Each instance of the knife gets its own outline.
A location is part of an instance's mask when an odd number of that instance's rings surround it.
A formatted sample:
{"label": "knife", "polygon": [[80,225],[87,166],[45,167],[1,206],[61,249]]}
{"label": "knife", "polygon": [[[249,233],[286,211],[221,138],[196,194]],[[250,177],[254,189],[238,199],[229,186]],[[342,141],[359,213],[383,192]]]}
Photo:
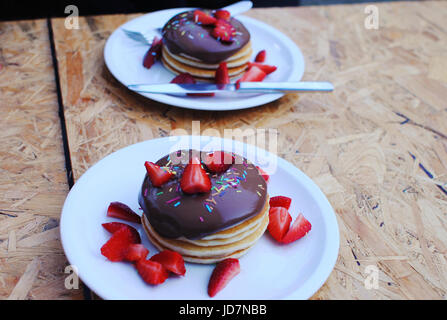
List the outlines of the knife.
{"label": "knife", "polygon": [[164,84],[136,84],[128,85],[129,89],[137,92],[148,93],[173,94],[204,93],[232,92],[235,93],[270,93],[293,92],[329,92],[334,90],[334,86],[329,82],[241,82],[238,89],[236,84],[228,84],[224,85],[200,83],[201,84],[176,84],[172,83]]}

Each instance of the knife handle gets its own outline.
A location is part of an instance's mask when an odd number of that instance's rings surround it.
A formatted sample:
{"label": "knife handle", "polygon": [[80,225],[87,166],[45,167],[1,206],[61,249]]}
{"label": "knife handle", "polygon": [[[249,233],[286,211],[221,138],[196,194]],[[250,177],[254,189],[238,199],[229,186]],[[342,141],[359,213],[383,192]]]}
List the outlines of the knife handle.
{"label": "knife handle", "polygon": [[334,90],[334,86],[329,82],[315,82],[308,81],[304,82],[241,82],[238,91],[245,92],[256,92],[260,91],[265,92],[277,92],[300,91],[307,92],[318,91],[329,92]]}

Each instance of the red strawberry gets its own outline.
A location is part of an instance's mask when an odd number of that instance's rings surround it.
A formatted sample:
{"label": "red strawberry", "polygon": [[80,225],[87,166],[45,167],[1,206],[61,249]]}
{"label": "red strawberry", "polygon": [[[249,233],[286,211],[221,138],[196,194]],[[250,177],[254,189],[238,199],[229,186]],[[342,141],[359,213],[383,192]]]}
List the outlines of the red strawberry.
{"label": "red strawberry", "polygon": [[[196,81],[193,76],[188,73],[181,73],[171,80],[171,83],[184,84],[194,84],[197,82]],[[189,93],[186,95],[191,96],[214,96],[214,93]]]}
{"label": "red strawberry", "polygon": [[205,165],[208,169],[210,171],[214,173],[218,173],[225,172],[234,162],[234,158],[231,154],[221,151],[216,151],[209,154],[207,154],[204,161]]}
{"label": "red strawberry", "polygon": [[261,82],[266,76],[266,74],[263,70],[256,66],[251,66],[237,82]]}
{"label": "red strawberry", "polygon": [[112,202],[109,206],[107,212],[107,216],[124,220],[131,222],[137,223],[141,223],[141,219],[139,215],[137,214],[130,208],[126,205],[120,202]]}
{"label": "red strawberry", "polygon": [[217,19],[210,15],[204,12],[199,10],[195,10],[194,13],[194,22],[196,23],[200,23],[204,25],[212,25],[216,23],[217,21]]}
{"label": "red strawberry", "polygon": [[155,255],[150,258],[151,261],[155,261],[159,263],[165,268],[169,271],[175,274],[180,275],[184,275],[186,271],[184,262],[183,257],[178,253],[173,251],[167,250],[165,250]]}
{"label": "red strawberry", "polygon": [[127,261],[134,262],[143,259],[145,259],[148,254],[149,254],[149,250],[146,248],[141,244],[131,244],[126,248],[124,259]]}
{"label": "red strawberry", "polygon": [[311,229],[311,225],[309,221],[305,219],[305,217],[300,213],[299,215],[291,226],[288,231],[282,239],[281,242],[284,243],[290,243],[295,241],[301,238],[307,234]]}
{"label": "red strawberry", "polygon": [[287,211],[290,207],[292,199],[288,197],[282,196],[276,196],[271,198],[270,199],[269,204],[271,208],[274,207],[284,207]]}
{"label": "red strawberry", "polygon": [[228,284],[230,280],[240,273],[240,269],[239,260],[232,258],[228,258],[218,263],[213,272],[210,279],[208,286],[208,293],[210,297],[213,297],[220,291]]}
{"label": "red strawberry", "polygon": [[260,175],[264,178],[267,183],[268,183],[269,179],[269,175],[262,169],[258,166],[255,167],[258,169]]}
{"label": "red strawberry", "polygon": [[169,273],[160,263],[149,260],[141,259],[136,262],[135,266],[138,272],[145,282],[149,284],[155,285],[163,283],[168,277]]}
{"label": "red strawberry", "polygon": [[269,209],[269,219],[268,230],[272,237],[280,243],[284,236],[287,232],[290,226],[292,219],[287,209],[280,207],[274,207]]}
{"label": "red strawberry", "polygon": [[233,42],[236,31],[236,30],[230,23],[225,20],[221,19],[218,19],[216,23],[211,35],[222,42]]}
{"label": "red strawberry", "polygon": [[263,63],[265,61],[266,57],[266,50],[263,50],[261,51],[257,54],[255,58],[255,62],[258,62]]}
{"label": "red strawberry", "polygon": [[228,71],[227,64],[226,62],[222,62],[216,71],[215,76],[215,80],[216,84],[229,84],[230,82],[229,74]]}
{"label": "red strawberry", "polygon": [[147,173],[151,182],[154,187],[159,187],[166,183],[166,182],[170,180],[173,175],[170,171],[164,169],[157,165],[152,162],[145,161],[145,165],[147,172]]}
{"label": "red strawberry", "polygon": [[131,226],[128,225],[123,223],[117,222],[113,222],[109,223],[105,223],[101,225],[108,231],[113,234],[117,231],[122,228],[126,228],[130,230],[133,239],[132,243],[141,243],[141,239],[139,234],[137,230]]}
{"label": "red strawberry", "polygon": [[268,65],[260,63],[254,62],[249,62],[249,67],[254,66],[258,67],[259,68],[267,74],[267,75],[277,70],[277,68],[276,66]]}
{"label": "red strawberry", "polygon": [[143,65],[144,67],[149,69],[155,62],[155,61],[161,57],[162,42],[162,38],[155,37],[152,43],[150,48],[147,52],[145,56],[143,61]]}
{"label": "red strawberry", "polygon": [[211,188],[211,182],[206,172],[203,168],[200,161],[197,157],[193,156],[189,164],[185,168],[182,175],[180,182],[181,189],[188,194],[200,193],[209,192]]}
{"label": "red strawberry", "polygon": [[113,234],[111,238],[101,247],[101,253],[111,261],[123,261],[125,257],[128,246],[133,243],[133,236],[131,232],[128,228],[121,228]]}
{"label": "red strawberry", "polygon": [[214,14],[214,16],[218,19],[222,19],[228,21],[230,20],[231,14],[229,11],[225,10],[217,10]]}

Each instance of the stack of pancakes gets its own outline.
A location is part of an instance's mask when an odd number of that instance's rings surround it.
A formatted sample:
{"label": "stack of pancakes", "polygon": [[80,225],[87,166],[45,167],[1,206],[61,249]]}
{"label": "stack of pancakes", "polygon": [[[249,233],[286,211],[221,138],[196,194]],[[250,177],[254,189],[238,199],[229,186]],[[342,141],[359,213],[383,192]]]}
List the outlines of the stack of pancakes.
{"label": "stack of pancakes", "polygon": [[184,237],[177,239],[171,239],[163,237],[156,232],[147,219],[146,215],[143,215],[142,224],[145,231],[153,245],[159,250],[172,250],[181,254],[185,261],[202,264],[209,264],[218,262],[227,258],[238,258],[245,254],[257,241],[264,233],[267,227],[269,220],[269,202],[267,196],[267,200],[262,211],[255,216],[231,227],[213,234],[206,236],[199,240],[192,240]]}
{"label": "stack of pancakes", "polygon": [[[179,54],[173,54],[165,45],[162,50],[162,62],[167,69],[176,74],[184,73],[188,73],[200,81],[210,82],[214,82],[215,74],[216,71],[219,66],[219,63],[207,63],[196,58],[187,55],[183,53]],[[249,41],[241,50],[224,60],[227,64],[230,79],[234,79],[240,77],[246,69],[252,53],[251,43]]]}

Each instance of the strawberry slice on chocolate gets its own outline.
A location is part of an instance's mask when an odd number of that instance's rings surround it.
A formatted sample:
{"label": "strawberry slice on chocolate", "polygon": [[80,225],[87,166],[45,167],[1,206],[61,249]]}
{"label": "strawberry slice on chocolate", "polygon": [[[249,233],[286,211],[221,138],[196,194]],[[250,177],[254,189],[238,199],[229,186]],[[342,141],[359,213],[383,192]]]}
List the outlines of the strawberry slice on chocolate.
{"label": "strawberry slice on chocolate", "polygon": [[282,207],[286,209],[287,210],[289,210],[291,203],[292,199],[288,197],[282,196],[274,196],[276,197],[271,197],[269,201],[269,204],[271,208],[276,207]]}
{"label": "strawberry slice on chocolate", "polygon": [[188,194],[203,193],[209,192],[211,188],[211,182],[207,173],[203,168],[201,163],[198,157],[193,156],[189,164],[185,168],[182,175],[180,182],[180,186],[183,192]]}
{"label": "strawberry slice on chocolate", "polygon": [[214,173],[219,173],[224,172],[233,164],[235,159],[234,159],[233,155],[230,154],[222,151],[216,151],[206,155],[204,162],[205,165],[208,170]]}
{"label": "strawberry slice on chocolate", "polygon": [[213,272],[210,279],[208,286],[208,293],[210,297],[213,297],[227,285],[234,277],[240,273],[240,265],[238,260],[233,258],[228,258],[218,263]]}
{"label": "strawberry slice on chocolate", "polygon": [[127,228],[121,228],[113,234],[111,238],[101,247],[101,253],[111,261],[117,262],[118,261],[123,261],[125,258],[127,249],[130,244],[133,244],[134,239],[131,231]]}
{"label": "strawberry slice on chocolate", "polygon": [[169,271],[165,268],[159,263],[155,261],[141,259],[136,262],[135,266],[138,272],[145,282],[152,285],[157,285],[163,283],[169,276]]}
{"label": "strawberry slice on chocolate", "polygon": [[143,66],[148,69],[152,68],[151,67],[155,62],[157,60],[161,57],[162,42],[162,38],[155,37],[151,45],[144,58],[143,62]]}
{"label": "strawberry slice on chocolate", "polygon": [[109,206],[107,212],[107,216],[109,217],[116,218],[127,221],[137,223],[141,223],[141,219],[139,215],[134,212],[131,208],[124,204],[120,202],[112,202]]}
{"label": "strawberry slice on chocolate", "polygon": [[217,21],[218,20],[214,17],[200,10],[195,10],[194,13],[194,21],[195,23],[199,23],[205,25],[214,25]]}
{"label": "strawberry slice on chocolate", "polygon": [[183,258],[180,254],[174,251],[168,250],[164,250],[150,258],[151,261],[155,261],[159,263],[164,266],[167,270],[177,275],[179,275],[183,276],[186,272],[186,270]]}
{"label": "strawberry slice on chocolate", "polygon": [[165,183],[170,180],[173,175],[170,171],[164,169],[157,165],[152,162],[145,161],[145,165],[147,172],[147,173],[151,182],[154,187],[160,187]]}
{"label": "strawberry slice on chocolate", "polygon": [[305,236],[311,229],[311,223],[300,213],[287,232],[282,239],[281,242],[286,244],[289,243],[293,242]]}
{"label": "strawberry slice on chocolate", "polygon": [[258,169],[259,173],[264,179],[268,184],[269,179],[269,175],[261,168],[258,166],[255,167]]}
{"label": "strawberry slice on chocolate", "polygon": [[214,14],[214,16],[218,19],[222,19],[228,21],[229,21],[231,17],[231,13],[229,11],[225,10],[217,10]]}
{"label": "strawberry slice on chocolate", "polygon": [[211,35],[215,38],[222,42],[232,42],[234,41],[234,37],[236,33],[236,29],[227,21],[222,19],[218,19],[213,30],[212,29]]}
{"label": "strawberry slice on chocolate", "polygon": [[128,228],[131,233],[133,238],[132,242],[137,244],[141,242],[141,238],[137,230],[131,226],[123,223],[117,222],[112,222],[110,223],[106,223],[102,224],[103,228],[107,230],[109,232],[113,234],[122,228]]}
{"label": "strawberry slice on chocolate", "polygon": [[269,219],[268,230],[272,237],[279,242],[281,242],[284,236],[289,229],[292,219],[287,209],[280,207],[274,207],[269,209]]}

